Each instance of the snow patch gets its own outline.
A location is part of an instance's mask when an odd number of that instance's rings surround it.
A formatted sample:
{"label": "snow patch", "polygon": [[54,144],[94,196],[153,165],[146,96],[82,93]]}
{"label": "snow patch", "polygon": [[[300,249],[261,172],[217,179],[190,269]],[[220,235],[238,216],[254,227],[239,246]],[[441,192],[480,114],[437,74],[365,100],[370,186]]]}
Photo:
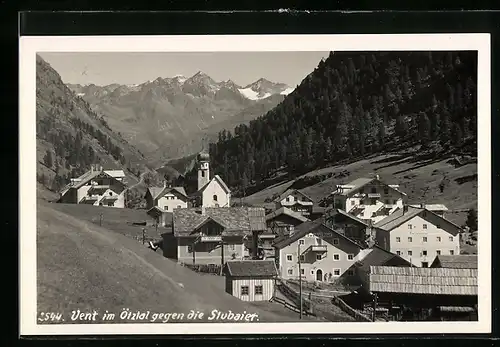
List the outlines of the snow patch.
{"label": "snow patch", "polygon": [[185,76],[181,75],[176,75],[172,78],[175,79],[176,79],[179,84],[183,84],[187,79]]}
{"label": "snow patch", "polygon": [[287,95],[294,91],[295,88],[288,88],[284,90],[279,94],[283,95]]}
{"label": "snow patch", "polygon": [[266,98],[272,95],[271,93],[266,93],[263,95],[261,95],[250,88],[244,88],[242,89],[238,89],[241,94],[248,99],[253,100],[261,100]]}

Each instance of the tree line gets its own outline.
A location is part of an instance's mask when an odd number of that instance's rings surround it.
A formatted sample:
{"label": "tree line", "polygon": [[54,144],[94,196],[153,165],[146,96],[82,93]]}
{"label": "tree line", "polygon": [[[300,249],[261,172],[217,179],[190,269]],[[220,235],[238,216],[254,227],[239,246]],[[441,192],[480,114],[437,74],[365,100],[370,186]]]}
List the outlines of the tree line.
{"label": "tree line", "polygon": [[439,152],[460,148],[465,142],[475,144],[477,130],[477,52],[409,52],[331,53],[327,59],[320,61],[316,69],[303,80],[300,85],[275,108],[249,124],[238,125],[233,131],[224,130],[219,133],[218,140],[209,147],[212,167],[233,188],[241,189],[269,178],[281,171],[293,176],[339,161],[361,157],[374,153],[420,145],[421,149]]}

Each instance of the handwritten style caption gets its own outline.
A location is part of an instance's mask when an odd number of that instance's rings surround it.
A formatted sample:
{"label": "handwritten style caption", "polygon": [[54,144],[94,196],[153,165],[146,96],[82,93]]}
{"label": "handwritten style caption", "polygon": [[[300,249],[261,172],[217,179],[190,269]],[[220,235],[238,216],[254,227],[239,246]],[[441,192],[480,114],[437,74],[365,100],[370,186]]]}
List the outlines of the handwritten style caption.
{"label": "handwritten style caption", "polygon": [[125,308],[117,313],[106,311],[102,312],[73,310],[69,316],[58,312],[41,312],[38,316],[37,320],[41,323],[52,323],[75,322],[85,323],[86,322],[97,322],[108,323],[120,321],[121,322],[134,322],[143,323],[147,322],[154,323],[166,323],[174,321],[203,321],[244,322],[258,322],[259,318],[257,313],[248,313],[246,310],[241,313],[229,311],[220,311],[215,309],[207,313],[197,310],[191,310],[187,313],[179,312],[160,312],[132,310]]}

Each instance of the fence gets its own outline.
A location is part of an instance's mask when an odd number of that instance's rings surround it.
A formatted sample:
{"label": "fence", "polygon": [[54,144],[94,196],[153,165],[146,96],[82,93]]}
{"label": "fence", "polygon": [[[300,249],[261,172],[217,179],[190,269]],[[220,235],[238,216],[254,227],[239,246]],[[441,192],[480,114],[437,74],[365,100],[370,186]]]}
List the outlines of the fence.
{"label": "fence", "polygon": [[[280,291],[286,296],[296,303],[297,307],[300,307],[300,295],[295,290],[288,286],[285,282],[278,278],[277,282],[277,286]],[[310,301],[306,298],[305,298],[303,293],[302,300],[302,305],[304,310],[310,311],[312,306]]]}
{"label": "fence", "polygon": [[[290,304],[284,300],[280,298],[276,297],[272,297],[270,301],[272,302],[276,302],[295,312],[300,313],[300,308],[298,308],[295,306]],[[316,314],[312,313],[313,312],[304,311],[304,314],[307,315],[316,317]]]}
{"label": "fence", "polygon": [[216,275],[221,275],[221,265],[219,264],[195,264],[197,265],[183,263],[182,265],[196,272],[205,273]]}
{"label": "fence", "polygon": [[372,320],[368,317],[362,314],[351,307],[341,299],[337,297],[332,298],[332,302],[340,308],[346,313],[352,317],[357,321],[364,322],[371,322]]}

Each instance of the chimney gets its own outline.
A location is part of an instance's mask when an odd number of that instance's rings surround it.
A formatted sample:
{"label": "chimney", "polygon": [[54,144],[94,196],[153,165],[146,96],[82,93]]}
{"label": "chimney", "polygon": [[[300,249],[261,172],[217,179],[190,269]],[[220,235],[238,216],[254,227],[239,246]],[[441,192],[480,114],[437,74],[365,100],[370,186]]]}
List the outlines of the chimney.
{"label": "chimney", "polygon": [[424,209],[426,205],[424,204],[426,203],[420,203],[420,207]]}

